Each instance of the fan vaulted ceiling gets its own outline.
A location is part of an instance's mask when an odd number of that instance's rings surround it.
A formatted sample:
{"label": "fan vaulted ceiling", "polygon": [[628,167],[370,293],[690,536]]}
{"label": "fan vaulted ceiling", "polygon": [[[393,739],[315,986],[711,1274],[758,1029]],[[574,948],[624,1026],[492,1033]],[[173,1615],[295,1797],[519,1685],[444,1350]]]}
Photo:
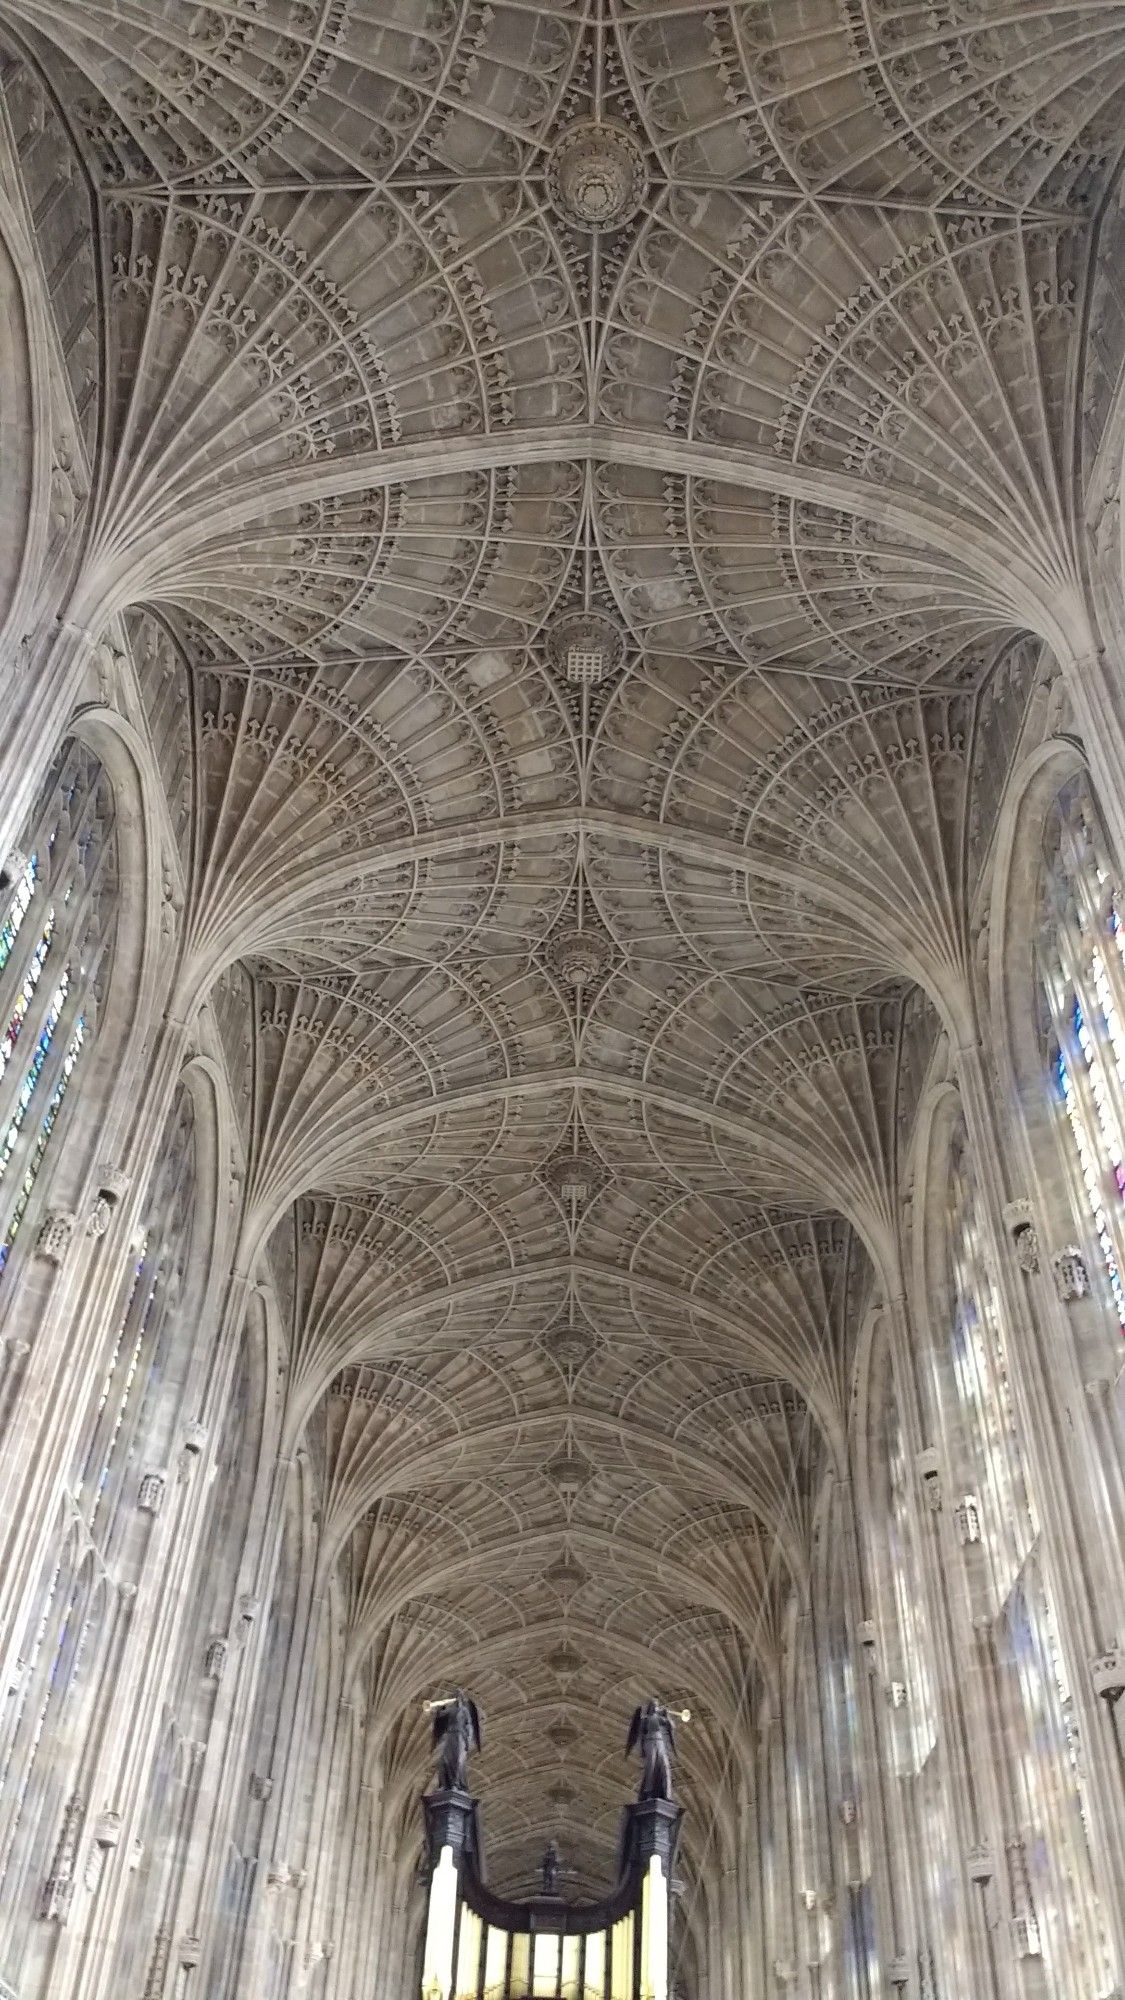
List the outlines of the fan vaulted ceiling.
{"label": "fan vaulted ceiling", "polygon": [[[1038,640],[1057,638],[1075,576],[1070,537],[1074,362],[1088,300],[1091,224],[1117,162],[1125,71],[1125,5],[825,0],[554,0],[214,0],[5,0],[26,158],[51,120],[71,127],[94,183],[95,236],[51,282],[75,291],[67,353],[93,506],[82,571],[91,612],[125,614],[162,729],[172,804],[195,766],[197,813],[180,810],[189,992],[212,993],[244,1084],[251,1209],[292,1308],[294,1419],[315,1462],[373,1712],[415,1788],[426,1769],[418,1701],[456,1679],[471,1683],[487,1717],[480,1777],[494,1878],[518,1887],[555,1831],[579,1887],[605,1883],[622,1789],[622,1716],[650,1689],[692,1705],[683,1779],[699,1818],[757,1674],[777,1653],[784,1596],[811,1563],[811,1496],[846,1421],[850,1345],[893,1221],[894,1164],[935,1028],[929,1002],[969,964],[968,900]],[[240,1040],[245,977],[253,978],[253,1064]]]}

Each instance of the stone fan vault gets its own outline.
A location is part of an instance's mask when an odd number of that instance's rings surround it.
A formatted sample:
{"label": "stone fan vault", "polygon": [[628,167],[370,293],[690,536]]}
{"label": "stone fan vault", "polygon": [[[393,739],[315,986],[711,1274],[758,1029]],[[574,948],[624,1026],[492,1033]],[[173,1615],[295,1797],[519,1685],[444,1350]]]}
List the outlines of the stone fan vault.
{"label": "stone fan vault", "polygon": [[470,1686],[488,1724],[474,1778],[495,1894],[526,1903],[551,1837],[573,1902],[609,1893],[623,1792],[622,1717],[651,1694],[690,1710],[677,1766],[685,1817],[670,1915],[676,2000],[1120,2000],[1125,1988],[1125,1484],[1125,932],[1125,594],[1121,546],[1125,4],[1099,0],[0,0],[0,1420],[1,1424],[0,1995],[21,2000],[416,2000],[426,1903],[419,1796],[430,1770],[422,1700]]}

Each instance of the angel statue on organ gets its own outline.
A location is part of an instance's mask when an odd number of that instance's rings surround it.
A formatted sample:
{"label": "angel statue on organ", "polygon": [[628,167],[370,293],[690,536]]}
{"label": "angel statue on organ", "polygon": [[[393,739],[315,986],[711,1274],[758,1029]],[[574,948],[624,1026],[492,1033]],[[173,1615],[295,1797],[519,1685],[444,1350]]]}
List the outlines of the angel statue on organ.
{"label": "angel statue on organ", "polygon": [[458,1688],[452,1697],[433,1704],[434,1714],[432,1736],[434,1748],[439,1752],[436,1779],[437,1790],[467,1790],[467,1762],[471,1751],[480,1751],[482,1740],[480,1718],[476,1703]]}
{"label": "angel statue on organ", "polygon": [[638,1747],[642,1758],[642,1772],[638,1795],[639,1800],[672,1799],[672,1764],[675,1747],[675,1729],[671,1713],[665,1705],[650,1698],[646,1703],[635,1710],[630,1726],[626,1747],[626,1756]]}

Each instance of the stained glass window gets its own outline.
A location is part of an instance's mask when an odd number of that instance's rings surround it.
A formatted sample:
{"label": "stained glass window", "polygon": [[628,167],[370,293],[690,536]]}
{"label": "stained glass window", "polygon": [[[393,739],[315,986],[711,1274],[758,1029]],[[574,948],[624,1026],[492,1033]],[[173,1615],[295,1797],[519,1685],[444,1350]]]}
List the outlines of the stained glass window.
{"label": "stained glass window", "polygon": [[4,1075],[15,1049],[16,1042],[25,1023],[46,960],[53,930],[54,914],[51,910],[44,926],[42,934],[30,957],[25,974],[18,990],[7,1028],[0,1040],[0,1078]]}
{"label": "stained glass window", "polygon": [[17,876],[7,912],[0,928],[0,971],[6,964],[25,917],[35,886],[35,858],[22,864]]}
{"label": "stained glass window", "polygon": [[1091,802],[1082,792],[1063,798],[1048,830],[1046,893],[1048,917],[1040,939],[1041,977],[1051,1016],[1053,1070],[1071,1144],[1071,1171],[1076,1198],[1091,1221],[1106,1287],[1119,1327],[1125,1333],[1125,1030],[1121,1024],[1125,998],[1125,943],[1114,890],[1099,858]]}
{"label": "stained glass window", "polygon": [[59,755],[25,831],[25,854],[10,859],[0,921],[0,1276],[9,1266],[16,1240],[43,1184],[42,1170],[72,1080],[94,1033],[99,992],[116,923],[116,847],[112,793],[99,763],[83,746],[71,743]]}
{"label": "stained glass window", "polygon": [[[1079,1169],[1119,1324],[1125,1332],[1125,1288],[1111,1231],[1099,1151],[1105,1146],[1118,1196],[1125,1197],[1125,1182],[1119,1148],[1113,1138],[1107,1143],[1104,1092],[1092,1088],[1096,1125],[1091,1131],[1067,1056],[1060,1050],[1056,1059],[1057,1077],[1074,1144]],[[1082,1051],[1093,1086],[1099,1067],[1094,1044],[1077,998],[1072,997],[1071,1018],[1075,1039]]]}

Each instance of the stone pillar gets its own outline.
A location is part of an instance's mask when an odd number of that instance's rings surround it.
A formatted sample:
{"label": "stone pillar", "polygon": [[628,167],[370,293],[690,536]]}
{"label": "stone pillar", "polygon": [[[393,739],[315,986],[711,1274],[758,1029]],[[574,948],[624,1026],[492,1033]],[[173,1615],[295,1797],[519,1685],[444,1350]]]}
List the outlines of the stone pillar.
{"label": "stone pillar", "polygon": [[1125,1963],[1125,1779],[1113,1739],[1113,1720],[1094,1688],[1091,1662],[1125,1640],[1120,1529],[1105,1520],[1097,1478],[1098,1441],[1089,1400],[1076,1373],[1074,1345],[1066,1319],[1067,1304],[1080,1302],[1081,1287],[1073,1273],[1060,1272],[1049,1248],[1036,1247],[1036,1269],[1021,1274],[1004,1216],[1008,1193],[999,1165],[1005,1153],[982,1050],[959,1050],[957,1061],[964,1110],[981,1196],[982,1222],[1008,1343],[1012,1393],[1042,1534],[1044,1571],[1056,1608],[1060,1640],[1084,1745],[1088,1796],[1096,1829],[1091,1849],[1104,1915],[1112,1937],[1119,1978]]}
{"label": "stone pillar", "polygon": [[[1013,1992],[1010,1972],[991,1950],[989,1914],[981,1900],[974,1902],[968,1887],[973,1857],[1000,1845],[1000,1819],[988,1735],[979,1707],[966,1699],[962,1666],[971,1646],[968,1636],[958,1625],[945,1570],[943,1530],[948,1533],[948,1496],[941,1493],[939,1469],[932,1463],[932,1442],[923,1427],[921,1390],[916,1371],[917,1343],[905,1299],[901,1295],[890,1301],[887,1312],[902,1435],[915,1476],[911,1491],[929,1629],[934,1646],[934,1669],[941,1739],[955,1830],[963,1866],[956,1877],[965,1935],[972,1958],[973,1990],[984,2000],[1003,2000]],[[901,1938],[892,1957],[917,1948],[915,1939]]]}
{"label": "stone pillar", "polygon": [[865,1585],[853,1483],[849,1480],[838,1481],[839,1560],[843,1570],[843,1602],[846,1642],[854,1676],[858,1730],[852,1749],[857,1785],[835,1800],[836,1880],[841,1903],[841,1926],[854,1930],[856,1900],[870,1871],[878,1937],[895,1938],[897,1927],[896,1914],[899,1903],[891,1873],[894,1854],[886,1812],[887,1782],[868,1681],[861,1664],[869,1601]]}

